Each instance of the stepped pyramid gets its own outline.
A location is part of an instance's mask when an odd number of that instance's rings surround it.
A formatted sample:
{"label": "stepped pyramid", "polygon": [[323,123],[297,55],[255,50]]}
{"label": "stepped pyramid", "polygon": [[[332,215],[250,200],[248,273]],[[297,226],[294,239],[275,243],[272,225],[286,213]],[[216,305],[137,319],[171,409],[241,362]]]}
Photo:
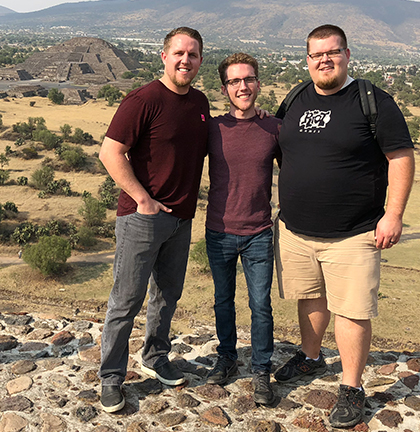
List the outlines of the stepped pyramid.
{"label": "stepped pyramid", "polygon": [[[72,39],[41,52],[34,53],[24,62],[19,65],[19,77],[27,77],[22,79],[38,78],[48,81],[72,81],[77,84],[102,84],[119,79],[124,72],[134,70],[140,67],[139,63],[111,44],[99,38],[85,37],[76,37]],[[4,76],[6,71],[4,67],[0,72],[0,76]],[[12,79],[9,67],[7,71],[10,78],[3,79]]]}

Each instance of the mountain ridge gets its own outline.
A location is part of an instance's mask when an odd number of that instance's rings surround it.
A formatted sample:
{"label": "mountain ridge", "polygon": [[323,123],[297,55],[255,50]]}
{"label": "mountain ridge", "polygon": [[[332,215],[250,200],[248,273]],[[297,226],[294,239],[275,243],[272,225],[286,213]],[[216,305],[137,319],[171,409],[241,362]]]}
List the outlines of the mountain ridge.
{"label": "mountain ridge", "polygon": [[380,46],[406,50],[420,50],[420,3],[404,0],[348,0],[267,0],[263,2],[256,0],[226,0],[221,8],[219,0],[174,0],[169,3],[165,0],[156,0],[152,3],[146,0],[100,0],[93,2],[66,3],[31,13],[16,13],[0,16],[0,29],[13,28],[41,28],[47,30],[56,27],[70,27],[75,30],[106,37],[121,35],[136,37],[152,36],[161,39],[169,29],[183,25],[187,25],[198,29],[207,41],[215,43],[219,45],[241,39],[259,40],[271,47],[281,46],[288,43],[304,45],[306,34],[315,27],[329,21],[344,28],[352,44],[362,47]]}

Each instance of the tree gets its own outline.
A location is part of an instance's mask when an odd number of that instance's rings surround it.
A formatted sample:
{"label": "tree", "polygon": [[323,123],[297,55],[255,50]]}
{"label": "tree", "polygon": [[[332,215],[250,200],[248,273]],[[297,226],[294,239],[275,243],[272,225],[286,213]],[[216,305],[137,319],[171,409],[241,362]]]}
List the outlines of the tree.
{"label": "tree", "polygon": [[60,152],[60,159],[64,160],[69,168],[74,169],[78,169],[83,167],[86,163],[87,155],[80,146],[69,146]]}
{"label": "tree", "polygon": [[98,226],[102,224],[106,218],[106,209],[105,205],[95,198],[91,196],[87,196],[87,197],[83,199],[83,206],[79,209],[79,213],[83,218],[85,222],[85,225],[89,227]]}
{"label": "tree", "polygon": [[46,149],[49,150],[56,148],[61,141],[61,138],[55,134],[48,130],[38,130],[37,128],[37,130],[33,132],[33,139],[36,141],[41,141]]}
{"label": "tree", "polygon": [[71,255],[71,250],[70,243],[65,239],[58,236],[44,236],[40,238],[38,243],[24,248],[22,259],[32,267],[32,268],[40,270],[41,273],[46,276],[59,273],[62,269],[67,260]]}
{"label": "tree", "polygon": [[68,140],[72,132],[72,128],[69,124],[65,124],[61,126],[60,125],[60,130],[62,134],[62,138],[64,141]]}
{"label": "tree", "polygon": [[94,142],[93,137],[90,133],[85,132],[80,128],[75,128],[74,133],[72,137],[70,137],[70,141],[77,144],[93,144]]}
{"label": "tree", "polygon": [[97,98],[103,98],[107,101],[109,106],[112,106],[116,101],[122,97],[122,95],[121,91],[114,87],[108,84],[107,84],[100,89],[97,95]]}
{"label": "tree", "polygon": [[31,179],[33,184],[35,188],[41,190],[45,190],[50,182],[52,182],[54,178],[55,173],[53,168],[49,166],[46,166],[42,168],[37,170],[32,174]]}
{"label": "tree", "polygon": [[50,99],[52,103],[57,104],[62,104],[64,100],[64,94],[61,92],[56,88],[52,88],[49,92],[48,94],[48,98]]}

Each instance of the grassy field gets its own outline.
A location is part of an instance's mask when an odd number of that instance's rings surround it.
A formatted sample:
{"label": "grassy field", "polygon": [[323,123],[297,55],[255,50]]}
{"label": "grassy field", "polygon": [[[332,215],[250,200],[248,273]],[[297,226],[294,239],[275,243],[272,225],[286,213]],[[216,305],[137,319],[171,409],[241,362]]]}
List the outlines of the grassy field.
{"label": "grassy field", "polygon": [[[0,267],[0,311],[49,310],[70,316],[77,307],[82,314],[104,317],[108,295],[112,285],[112,263],[70,263],[67,273],[55,278],[44,278],[24,265],[4,265]],[[412,348],[420,343],[420,328],[417,323],[417,312],[420,294],[420,218],[418,211],[420,204],[420,175],[418,171],[405,217],[405,227],[400,243],[395,247],[383,253],[382,279],[380,293],[380,316],[373,321],[375,342],[380,346]],[[44,117],[48,128],[59,134],[59,127],[66,123],[90,133],[99,141],[117,107],[109,107],[103,101],[92,101],[82,106],[55,106],[42,97],[7,101],[0,100],[0,110],[5,126],[11,126],[18,121],[27,121],[27,117]],[[81,197],[53,197],[46,199],[37,198],[38,191],[28,187],[6,185],[0,187],[0,203],[13,200],[19,208],[21,220],[29,220],[40,223],[59,218],[81,224],[78,208],[82,205]],[[195,263],[190,262],[186,279],[184,294],[179,304],[173,326],[175,332],[191,332],[196,322],[213,324],[213,283],[210,275],[203,273]],[[284,301],[279,299],[275,281],[273,285],[273,308],[277,338],[298,342],[298,330],[295,301]],[[64,178],[70,181],[72,190],[79,192],[87,190],[97,196],[99,185],[103,182],[105,175],[80,172],[56,172],[56,178]],[[42,159],[53,154],[42,150],[38,159],[28,161],[12,158],[6,168],[11,170],[11,180],[23,175],[29,177],[34,170],[40,168]],[[250,315],[244,277],[239,271],[237,294],[237,321],[239,326],[250,326]],[[204,237],[205,201],[200,199],[193,227],[193,245]],[[19,248],[0,245],[0,256],[15,256]],[[102,242],[97,248],[88,252],[113,250],[113,243]],[[99,145],[83,147],[88,154],[99,151]],[[4,152],[6,146],[14,143],[0,139],[0,153]],[[202,179],[203,188],[209,185],[206,167]],[[115,211],[108,211],[108,221],[115,219]],[[279,97],[286,93],[284,89],[274,88]],[[213,104],[223,108],[223,98]],[[416,165],[420,168],[420,157],[416,153]],[[28,106],[31,99],[36,102],[34,107]],[[81,251],[72,253],[82,257]],[[221,110],[212,115],[224,114]],[[274,187],[273,200],[277,196]],[[335,345],[331,339],[326,343]],[[269,88],[263,88],[268,94]]]}

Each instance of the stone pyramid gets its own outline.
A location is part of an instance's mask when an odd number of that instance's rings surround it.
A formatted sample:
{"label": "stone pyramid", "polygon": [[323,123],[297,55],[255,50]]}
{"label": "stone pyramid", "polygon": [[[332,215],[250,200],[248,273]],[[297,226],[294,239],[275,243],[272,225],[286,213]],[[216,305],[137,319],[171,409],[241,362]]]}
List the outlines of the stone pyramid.
{"label": "stone pyramid", "polygon": [[20,76],[32,77],[48,81],[72,81],[77,84],[102,84],[119,79],[124,72],[128,71],[132,71],[140,67],[139,63],[124,52],[111,44],[99,38],[85,37],[75,37],[70,40],[50,48],[44,51],[35,53],[24,62],[19,65]]}

